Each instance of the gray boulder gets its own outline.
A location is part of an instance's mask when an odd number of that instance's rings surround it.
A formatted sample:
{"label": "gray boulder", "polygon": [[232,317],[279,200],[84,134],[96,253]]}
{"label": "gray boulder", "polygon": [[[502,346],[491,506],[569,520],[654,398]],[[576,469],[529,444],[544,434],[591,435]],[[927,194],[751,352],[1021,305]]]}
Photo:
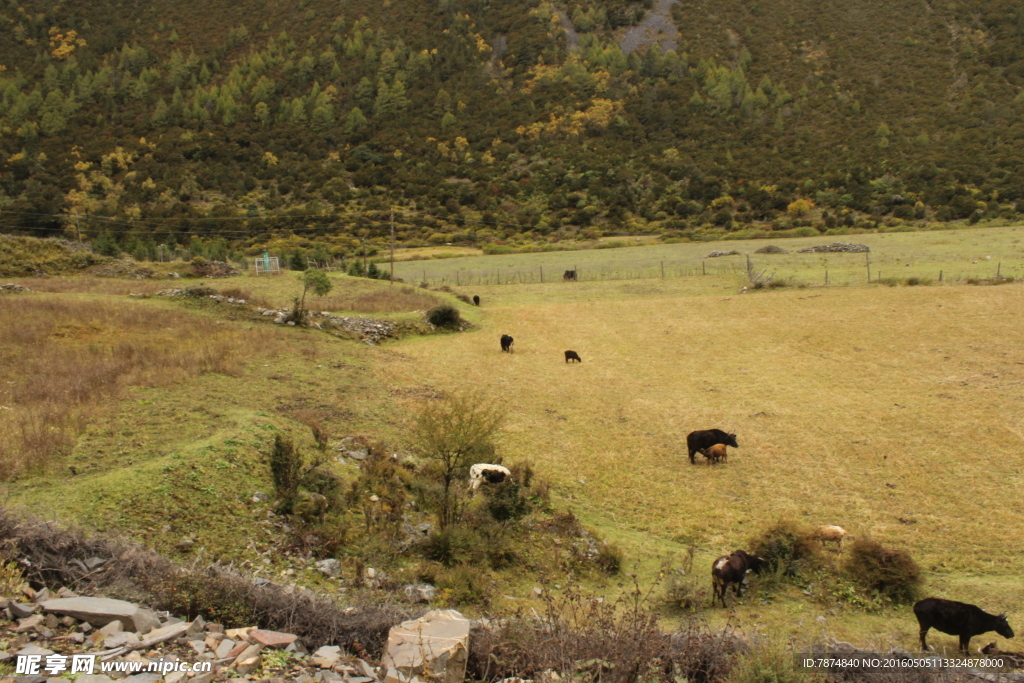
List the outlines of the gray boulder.
{"label": "gray boulder", "polygon": [[468,652],[470,621],[454,610],[432,610],[419,619],[404,622],[390,629],[386,650],[381,664],[388,673],[385,680],[396,683],[405,682],[418,678],[446,683],[462,683],[465,677]]}
{"label": "gray boulder", "polygon": [[44,611],[65,615],[88,622],[94,626],[103,626],[115,620],[120,620],[126,630],[145,633],[161,625],[155,613],[125,601],[103,598],[78,597],[50,600],[39,604]]}

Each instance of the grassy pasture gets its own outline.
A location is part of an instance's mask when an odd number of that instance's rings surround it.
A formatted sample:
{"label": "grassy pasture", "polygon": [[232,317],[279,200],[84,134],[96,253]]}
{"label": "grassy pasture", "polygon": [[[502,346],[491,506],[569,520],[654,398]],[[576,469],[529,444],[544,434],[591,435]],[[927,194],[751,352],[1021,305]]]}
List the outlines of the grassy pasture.
{"label": "grassy pasture", "polygon": [[[4,485],[9,502],[51,517],[128,531],[169,552],[186,533],[208,551],[279,571],[278,558],[259,557],[238,538],[269,539],[251,491],[270,490],[264,452],[275,431],[291,432],[310,449],[307,421],[324,422],[335,435],[369,434],[403,447],[411,412],[441,389],[475,386],[502,398],[510,410],[500,450],[507,460],[529,459],[583,521],[620,545],[645,582],[692,543],[698,549],[694,568],[704,583],[713,557],[747,545],[752,534],[783,516],[816,524],[840,524],[853,533],[910,550],[926,572],[925,592],[1007,611],[1012,625],[1023,619],[1024,459],[1024,352],[1021,348],[1023,285],[916,287],[818,286],[736,294],[745,277],[743,256],[708,260],[722,271],[705,276],[603,281],[557,282],[460,288],[483,296],[482,308],[458,304],[478,328],[466,333],[410,338],[378,348],[335,340],[312,331],[220,319],[203,307],[186,310],[164,299],[134,300],[123,294],[200,283],[285,306],[300,289],[295,276],[171,282],[54,278],[23,282],[44,293],[0,297],[2,329],[21,329],[0,344],[7,388],[0,404],[11,407],[13,392],[48,383],[59,389],[67,376],[86,381],[76,361],[124,372],[89,390],[101,398],[68,425],[67,462],[79,467],[75,477],[56,470]],[[816,601],[804,594],[822,589],[812,585],[751,594],[736,610],[704,612],[711,621],[807,640],[826,632],[841,639],[914,647],[917,626],[907,608],[869,613]],[[837,237],[871,244],[873,268],[949,264],[1012,275],[1022,253],[1015,228]],[[487,258],[509,269],[508,259],[565,259],[566,266],[631,264],[637,255],[684,247],[696,258],[714,249],[753,251],[766,241],[657,246]],[[353,313],[353,301],[387,290],[410,311],[423,290],[331,274],[336,290],[310,307]],[[687,431],[717,426],[738,433],[740,445],[724,466],[689,465],[684,446]],[[862,254],[777,255],[779,275],[811,283],[821,258],[861,260]],[[525,602],[537,578],[516,571],[501,577],[500,592]],[[500,354],[498,336],[515,336],[515,354]],[[410,268],[447,268],[459,258],[410,264]],[[779,240],[786,250],[834,239]],[[7,427],[34,409],[26,402],[23,412],[2,411]],[[203,366],[204,349],[223,350],[223,359]],[[579,351],[583,364],[565,365],[562,351]],[[956,649],[953,638],[932,636],[939,645]]]}
{"label": "grassy pasture", "polygon": [[[926,572],[928,592],[1009,610],[1012,621],[1024,613],[1022,544],[1024,540],[1024,455],[1024,350],[1020,345],[1024,308],[1021,287],[840,287],[795,289],[737,295],[733,284],[713,295],[680,279],[484,287],[486,323],[480,330],[458,336],[411,339],[397,344],[403,358],[379,366],[381,384],[436,389],[479,386],[507,401],[510,413],[502,452],[510,459],[528,458],[556,482],[563,497],[583,519],[623,545],[647,576],[656,572],[660,559],[696,542],[701,576],[715,556],[747,545],[753,533],[784,516],[814,524],[839,524],[853,533],[910,550]],[[805,635],[821,632],[810,616],[824,609],[795,592],[767,608],[749,599],[737,618]],[[830,616],[829,633],[859,639],[895,634],[912,645],[914,624],[906,609],[891,613]],[[726,466],[689,465],[684,435],[711,426],[737,432],[740,445]],[[498,338],[503,332],[515,336],[515,354],[500,354]],[[566,348],[578,351],[584,363],[566,366],[561,355]],[[728,278],[705,278],[722,287]]]}
{"label": "grassy pasture", "polygon": [[[1001,262],[1001,275],[1024,278],[1024,227],[993,228],[755,240],[667,244],[624,248],[457,258],[436,261],[395,263],[396,276],[416,285],[425,279],[430,285],[473,286],[540,283],[542,274],[545,282],[561,281],[564,270],[576,268],[581,281],[649,279],[661,278],[663,263],[666,279],[697,275],[744,277],[746,270],[746,254],[750,255],[754,270],[805,284],[822,284],[828,269],[830,284],[863,284],[868,280],[864,253],[799,254],[796,249],[839,241],[867,244],[871,249],[871,279],[920,277],[937,281],[941,270],[945,281],[993,277]],[[788,250],[789,254],[754,254],[769,243]],[[742,255],[705,259],[706,254],[715,251],[741,251]],[[690,282],[695,294],[705,293],[700,283]]]}

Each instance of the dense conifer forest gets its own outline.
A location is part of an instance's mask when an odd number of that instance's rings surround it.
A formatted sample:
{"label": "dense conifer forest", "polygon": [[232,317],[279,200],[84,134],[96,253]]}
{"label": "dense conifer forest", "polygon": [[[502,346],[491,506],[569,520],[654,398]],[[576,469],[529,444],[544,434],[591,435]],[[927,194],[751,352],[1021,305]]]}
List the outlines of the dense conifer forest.
{"label": "dense conifer forest", "polygon": [[912,2],[795,0],[568,0],[567,4],[536,0],[267,0],[148,2],[101,0],[84,3],[0,0],[0,231],[103,240],[142,258],[155,258],[158,244],[213,243],[254,251],[282,234],[301,246],[317,236],[337,254],[388,236],[392,207],[400,244],[476,244],[491,252],[542,247],[614,234],[657,233],[670,240],[713,234],[810,234],[908,226],[921,221],[1014,219],[1024,210],[1024,6],[1015,0],[916,0]]}

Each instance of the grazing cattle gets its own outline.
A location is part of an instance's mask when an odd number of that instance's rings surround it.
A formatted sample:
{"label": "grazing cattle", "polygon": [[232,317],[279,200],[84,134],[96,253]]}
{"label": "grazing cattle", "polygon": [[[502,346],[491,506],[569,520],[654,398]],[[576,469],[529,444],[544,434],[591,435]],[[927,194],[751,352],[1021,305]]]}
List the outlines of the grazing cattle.
{"label": "grazing cattle", "polygon": [[476,490],[482,483],[495,484],[501,484],[506,478],[511,476],[510,470],[504,466],[491,464],[479,463],[470,467],[469,489]]}
{"label": "grazing cattle", "polygon": [[480,304],[480,298],[477,294],[473,296],[473,301],[474,305],[479,306]]}
{"label": "grazing cattle", "polygon": [[571,360],[577,362],[583,362],[576,351],[568,350],[564,352],[565,358],[565,362],[569,363]]}
{"label": "grazing cattle", "polygon": [[687,437],[687,441],[690,463],[695,465],[695,454],[717,444],[722,444],[738,448],[735,434],[730,434],[718,429],[713,429],[709,430],[700,430],[691,432]]}
{"label": "grazing cattle", "polygon": [[566,270],[562,278],[566,281],[577,281],[577,274],[576,270]]}
{"label": "grazing cattle", "polygon": [[981,653],[989,656],[1002,658],[1003,665],[1018,669],[1024,668],[1024,653],[1017,652],[1005,651],[998,649],[995,642],[992,642],[982,648]]}
{"label": "grazing cattle", "polygon": [[997,615],[988,614],[978,607],[974,605],[932,597],[918,601],[913,608],[920,627],[920,640],[923,650],[928,651],[926,636],[929,629],[933,627],[940,632],[959,637],[959,649],[964,652],[969,652],[969,641],[974,636],[993,631],[1006,638],[1013,638],[1014,634],[1006,619],[1005,614]]}
{"label": "grazing cattle", "polygon": [[714,464],[727,461],[727,447],[723,444],[716,444],[700,451],[709,462],[709,464]]}
{"label": "grazing cattle", "polygon": [[512,348],[514,340],[512,336],[505,334],[507,335],[502,335],[500,341],[501,345],[501,349],[503,352],[512,353]]}
{"label": "grazing cattle", "polygon": [[737,598],[741,597],[743,584],[749,572],[759,573],[768,564],[765,559],[748,553],[742,550],[737,550],[730,555],[721,557],[715,560],[712,565],[713,596],[712,601],[713,606],[716,599],[721,599],[723,607],[727,607],[725,600],[726,590],[730,584],[734,584],[734,592]]}
{"label": "grazing cattle", "polygon": [[823,545],[827,542],[836,543],[839,551],[842,552],[843,542],[848,533],[843,528],[833,525],[825,525],[816,529],[812,535],[813,539],[819,541]]}

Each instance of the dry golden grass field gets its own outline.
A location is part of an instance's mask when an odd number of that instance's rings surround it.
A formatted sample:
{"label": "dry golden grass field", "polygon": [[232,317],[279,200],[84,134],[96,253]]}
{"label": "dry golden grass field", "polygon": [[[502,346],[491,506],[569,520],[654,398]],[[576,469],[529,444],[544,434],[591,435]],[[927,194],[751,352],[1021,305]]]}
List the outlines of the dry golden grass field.
{"label": "dry golden grass field", "polygon": [[[449,390],[472,385],[502,398],[510,412],[501,450],[508,460],[528,459],[556,483],[561,496],[585,521],[625,547],[629,567],[638,562],[643,576],[654,576],[662,560],[694,542],[698,553],[695,571],[704,575],[714,557],[746,545],[755,533],[780,518],[843,526],[852,534],[910,550],[925,571],[925,592],[977,603],[1024,618],[1024,352],[1024,292],[1022,286],[868,287],[812,288],[678,297],[686,279],[476,288],[485,301],[499,299],[503,305],[485,309],[485,324],[468,334],[405,340],[376,369],[381,383],[395,387]],[[815,615],[827,616],[829,633],[861,640],[894,636],[910,647],[917,626],[908,608],[873,614],[844,610],[835,616],[794,589],[792,595],[748,600],[732,619],[788,633],[821,634]],[[737,433],[740,446],[723,466],[689,465],[684,439],[688,431],[716,427]],[[514,354],[500,353],[498,337],[505,332],[515,337]],[[579,352],[583,363],[566,365],[561,354],[568,348]],[[729,612],[710,612],[712,621],[726,619]],[[516,290],[528,303],[516,305]]]}

